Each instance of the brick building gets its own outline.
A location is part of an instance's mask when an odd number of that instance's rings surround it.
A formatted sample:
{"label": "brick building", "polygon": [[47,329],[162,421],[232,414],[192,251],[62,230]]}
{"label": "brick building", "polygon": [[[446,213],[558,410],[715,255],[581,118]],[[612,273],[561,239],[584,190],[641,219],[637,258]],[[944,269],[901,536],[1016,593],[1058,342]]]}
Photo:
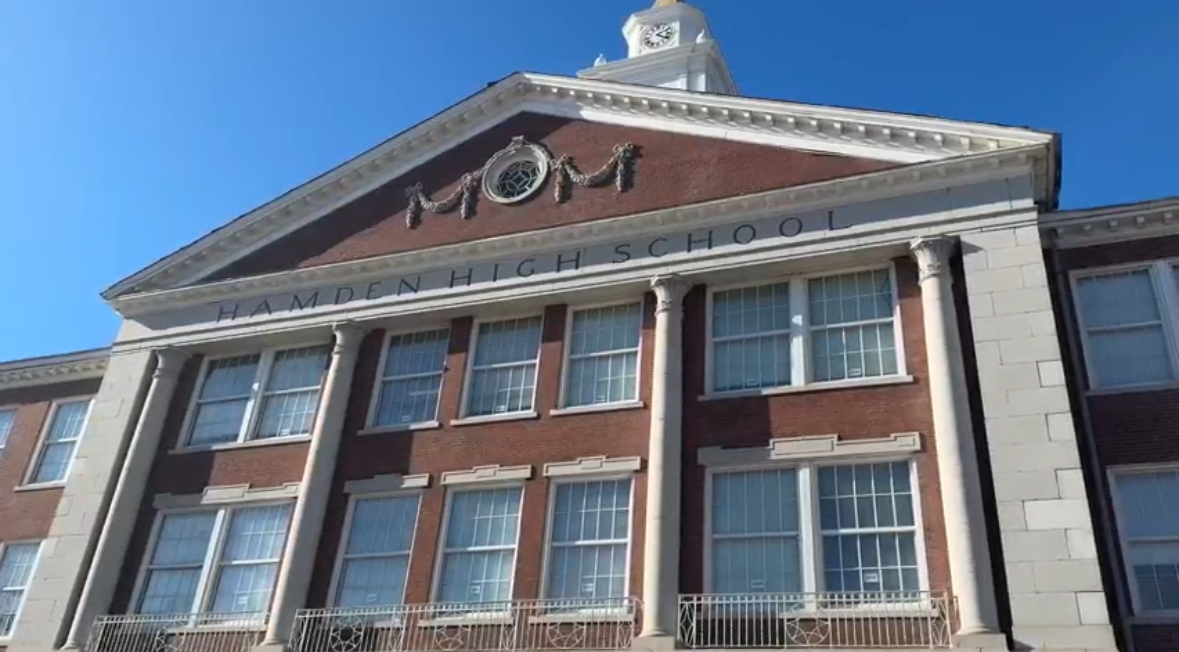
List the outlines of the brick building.
{"label": "brick building", "polygon": [[[1113,558],[1126,548],[1093,533],[1112,516],[1106,478],[1082,469],[1140,464],[1132,438],[1159,442],[1156,421],[1071,381],[1070,307],[1053,312],[1052,286],[1072,270],[1162,256],[1152,244],[1065,248],[1056,231],[1106,218],[1055,213],[1060,176],[1058,137],[1029,129],[741,97],[702,14],[688,4],[661,0],[625,22],[628,59],[598,63],[574,78],[517,72],[112,286],[103,296],[125,320],[109,351],[0,366],[0,417],[13,412],[0,497],[21,514],[0,523],[0,578],[9,649],[22,652],[293,649],[297,652],[804,647],[877,649],[1062,650],[1165,649],[1169,632],[1159,626],[1118,638],[1131,595]],[[1096,378],[1135,379],[1157,358],[1119,359],[1100,347]],[[1133,328],[1170,332],[1154,321],[1096,323],[1100,333]],[[1108,281],[1141,299],[1135,271]],[[1161,569],[1155,571],[1157,605],[1169,605]],[[84,378],[46,370],[77,365]]]}

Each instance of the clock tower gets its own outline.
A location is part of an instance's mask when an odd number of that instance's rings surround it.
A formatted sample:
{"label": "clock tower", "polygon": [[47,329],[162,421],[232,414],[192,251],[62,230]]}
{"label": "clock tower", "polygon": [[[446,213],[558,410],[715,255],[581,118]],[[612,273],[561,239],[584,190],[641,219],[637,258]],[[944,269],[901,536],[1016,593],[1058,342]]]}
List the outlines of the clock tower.
{"label": "clock tower", "polygon": [[737,89],[719,47],[713,39],[705,16],[699,9],[679,0],[656,0],[650,8],[631,15],[624,25],[622,31],[627,43],[627,59],[611,62],[600,56],[594,67],[579,72],[578,77],[722,94],[737,94]]}

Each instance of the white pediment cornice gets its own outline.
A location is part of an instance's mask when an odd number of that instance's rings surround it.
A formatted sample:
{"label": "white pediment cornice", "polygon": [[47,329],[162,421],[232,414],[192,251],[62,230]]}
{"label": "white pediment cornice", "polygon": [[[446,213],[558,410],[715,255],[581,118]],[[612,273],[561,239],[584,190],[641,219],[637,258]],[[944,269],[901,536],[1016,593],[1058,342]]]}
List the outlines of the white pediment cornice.
{"label": "white pediment cornice", "polygon": [[786,148],[876,159],[904,164],[920,163],[1053,143],[1054,135],[1025,129],[896,114],[700,93],[612,82],[518,72],[388,140],[348,162],[288,192],[112,286],[102,295],[109,300],[125,295],[172,289],[194,283],[232,262],[332,212],[516,114],[531,112],[755,143]]}
{"label": "white pediment cornice", "polygon": [[1013,170],[1041,167],[1048,150],[1042,145],[891,169],[840,179],[637,214],[393,254],[354,261],[222,281],[125,295],[110,300],[111,305],[125,317],[274,293],[303,290],[334,283],[409,274],[441,267],[473,264],[503,256],[562,247],[571,241],[583,245],[662,232],[677,228],[696,228],[764,215],[791,214],[858,203],[1010,176]]}
{"label": "white pediment cornice", "polygon": [[1179,198],[1173,198],[1071,211],[1063,211],[1042,215],[1040,219],[1041,229],[1050,241],[1060,248],[1075,248],[1116,242],[1175,235],[1179,235]]}
{"label": "white pediment cornice", "polygon": [[101,377],[106,371],[109,355],[109,349],[96,350],[0,363],[0,391],[16,388],[67,382]]}

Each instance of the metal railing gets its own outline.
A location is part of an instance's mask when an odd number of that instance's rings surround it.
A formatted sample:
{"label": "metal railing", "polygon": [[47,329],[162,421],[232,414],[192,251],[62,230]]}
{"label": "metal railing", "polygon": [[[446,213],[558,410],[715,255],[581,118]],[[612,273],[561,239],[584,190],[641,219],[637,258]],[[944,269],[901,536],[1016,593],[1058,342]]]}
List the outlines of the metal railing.
{"label": "metal railing", "polygon": [[96,619],[87,643],[86,652],[248,652],[263,640],[268,619],[266,614],[164,614],[160,615],[104,615]]}
{"label": "metal railing", "polygon": [[678,641],[686,648],[826,648],[831,649],[868,648],[879,649],[950,648],[954,601],[948,595],[925,592],[889,592],[885,593],[808,593],[680,595]]}
{"label": "metal railing", "polygon": [[631,598],[601,600],[544,600],[491,603],[424,604],[369,608],[305,609],[297,613],[291,643],[292,652],[498,652],[514,650],[616,650],[630,648],[640,613],[639,600]]}

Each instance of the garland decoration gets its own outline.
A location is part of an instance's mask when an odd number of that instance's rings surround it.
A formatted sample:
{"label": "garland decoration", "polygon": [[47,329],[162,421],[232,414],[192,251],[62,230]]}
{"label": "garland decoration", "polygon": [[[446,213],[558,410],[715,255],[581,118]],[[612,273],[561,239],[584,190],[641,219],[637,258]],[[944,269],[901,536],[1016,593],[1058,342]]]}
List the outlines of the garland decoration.
{"label": "garland decoration", "polygon": [[554,198],[559,204],[567,201],[572,183],[585,188],[599,186],[613,178],[617,192],[622,193],[629,189],[633,180],[633,166],[637,147],[630,142],[613,147],[613,155],[601,168],[590,174],[585,174],[578,169],[569,155],[563,155],[552,162],[556,178],[554,186]]}

